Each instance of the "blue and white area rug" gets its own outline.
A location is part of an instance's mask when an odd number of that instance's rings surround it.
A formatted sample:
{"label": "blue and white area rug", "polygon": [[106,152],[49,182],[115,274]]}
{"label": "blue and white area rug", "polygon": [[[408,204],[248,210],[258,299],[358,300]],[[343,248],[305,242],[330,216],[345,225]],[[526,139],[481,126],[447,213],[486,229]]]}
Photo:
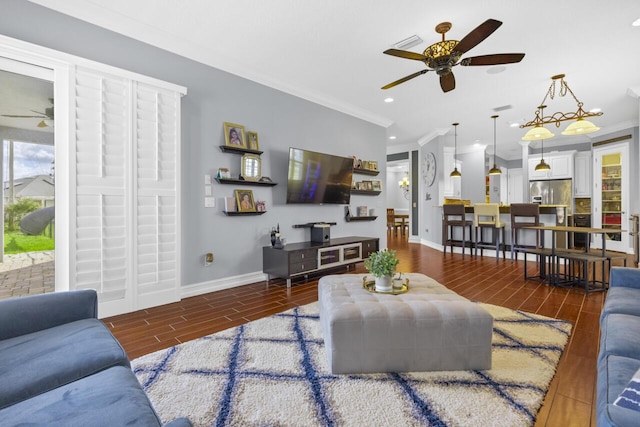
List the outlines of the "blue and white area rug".
{"label": "blue and white area rug", "polygon": [[482,304],[494,317],[492,370],[478,371],[429,372],[353,375],[333,375],[328,372],[317,302],[138,358],[132,362],[133,369],[163,421],[167,422],[185,415],[197,426],[461,426],[532,426],[571,331],[571,323],[490,305]]}

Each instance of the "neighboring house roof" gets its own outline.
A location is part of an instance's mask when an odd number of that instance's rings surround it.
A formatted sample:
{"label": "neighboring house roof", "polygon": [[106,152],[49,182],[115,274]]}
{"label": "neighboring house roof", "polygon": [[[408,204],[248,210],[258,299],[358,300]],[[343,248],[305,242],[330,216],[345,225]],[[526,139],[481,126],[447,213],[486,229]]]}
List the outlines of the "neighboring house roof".
{"label": "neighboring house roof", "polygon": [[[37,176],[14,179],[14,198],[53,198],[55,193],[55,185],[53,179],[48,175],[37,175]],[[9,181],[4,181],[4,194],[7,198],[9,187]]]}

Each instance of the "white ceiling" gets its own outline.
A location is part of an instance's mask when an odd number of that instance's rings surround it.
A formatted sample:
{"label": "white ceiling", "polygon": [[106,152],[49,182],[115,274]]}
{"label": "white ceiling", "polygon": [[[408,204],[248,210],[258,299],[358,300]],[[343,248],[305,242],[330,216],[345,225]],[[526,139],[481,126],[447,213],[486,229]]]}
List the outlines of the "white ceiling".
{"label": "white ceiling", "polygon": [[[32,0],[33,2],[207,64],[383,125],[398,138],[389,146],[415,143],[451,129],[451,123],[458,122],[458,146],[461,151],[477,142],[493,145],[493,108],[509,105],[513,108],[498,113],[498,156],[508,159],[519,158],[522,150],[519,140],[526,130],[508,127],[510,122],[531,121],[551,82],[550,76],[562,73],[585,109],[601,108],[605,115],[592,121],[602,129],[597,133],[579,137],[557,136],[545,143],[545,149],[595,139],[600,135],[638,125],[639,117],[637,94],[640,90],[640,28],[631,25],[640,15],[640,2],[633,0],[604,1],[600,0],[540,0],[533,2],[506,0],[455,0],[436,2],[421,0],[278,0],[262,1],[216,0]],[[506,65],[504,72],[496,74],[487,73],[489,67],[455,67],[456,89],[448,94],[441,91],[437,75],[431,72],[388,90],[380,90],[381,86],[424,68],[421,62],[384,55],[383,51],[395,43],[416,34],[425,42],[408,50],[420,52],[441,38],[433,29],[439,22],[448,21],[454,23],[446,39],[460,39],[488,18],[503,21],[502,27],[462,57],[496,53],[522,52],[527,54],[521,63]],[[547,113],[576,110],[574,99],[557,97],[548,103]],[[382,102],[387,97],[394,97],[394,103]]]}

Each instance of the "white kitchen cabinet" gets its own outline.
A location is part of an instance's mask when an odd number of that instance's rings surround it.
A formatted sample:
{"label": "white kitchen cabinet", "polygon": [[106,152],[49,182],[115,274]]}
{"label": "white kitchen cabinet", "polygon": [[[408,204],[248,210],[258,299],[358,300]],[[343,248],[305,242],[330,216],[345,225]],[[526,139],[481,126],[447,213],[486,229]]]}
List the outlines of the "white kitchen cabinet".
{"label": "white kitchen cabinet", "polygon": [[573,178],[574,157],[575,151],[571,151],[567,152],[544,154],[544,161],[550,165],[551,169],[547,171],[536,171],[535,168],[540,162],[542,155],[529,156],[528,163],[529,180],[552,179],[560,179]]}
{"label": "white kitchen cabinet", "polygon": [[574,197],[591,197],[591,193],[592,185],[591,181],[592,177],[592,167],[591,152],[587,151],[587,152],[577,152],[574,159]]}

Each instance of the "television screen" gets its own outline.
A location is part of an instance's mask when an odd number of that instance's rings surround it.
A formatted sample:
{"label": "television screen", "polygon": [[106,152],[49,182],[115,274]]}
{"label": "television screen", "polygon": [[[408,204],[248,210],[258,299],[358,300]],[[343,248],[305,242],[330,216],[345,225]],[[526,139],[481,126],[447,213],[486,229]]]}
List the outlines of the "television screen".
{"label": "television screen", "polygon": [[287,192],[286,203],[333,204],[349,204],[353,170],[353,159],[349,158],[294,148],[290,148],[289,153]]}

